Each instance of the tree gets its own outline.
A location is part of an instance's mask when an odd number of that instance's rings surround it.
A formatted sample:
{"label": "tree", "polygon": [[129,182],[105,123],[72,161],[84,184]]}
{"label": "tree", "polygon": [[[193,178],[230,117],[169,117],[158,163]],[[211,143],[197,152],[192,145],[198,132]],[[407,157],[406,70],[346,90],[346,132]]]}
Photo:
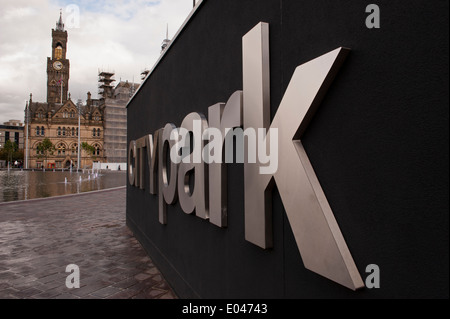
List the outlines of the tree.
{"label": "tree", "polygon": [[90,145],[86,142],[82,142],[81,147],[84,150],[89,154],[92,156],[93,155],[94,155],[95,150],[94,146]]}
{"label": "tree", "polygon": [[11,140],[7,140],[5,143],[3,150],[3,156],[6,155],[6,159],[8,162],[12,162],[14,153],[17,152],[18,148],[16,142],[11,142]]}
{"label": "tree", "polygon": [[94,146],[90,145],[86,142],[82,142],[81,147],[88,155],[90,155],[93,160],[95,160],[96,156],[95,157],[95,152],[96,150]]}
{"label": "tree", "polygon": [[54,146],[52,142],[47,138],[45,138],[42,142],[38,144],[37,149],[37,150],[40,155],[37,156],[39,157],[43,156],[45,158],[44,167],[45,169],[45,162],[47,162],[48,156],[49,154],[53,154],[54,148]]}
{"label": "tree", "polygon": [[12,160],[14,161],[18,160],[17,161],[23,162],[24,160],[24,151],[23,149],[19,149],[15,152],[14,152]]}

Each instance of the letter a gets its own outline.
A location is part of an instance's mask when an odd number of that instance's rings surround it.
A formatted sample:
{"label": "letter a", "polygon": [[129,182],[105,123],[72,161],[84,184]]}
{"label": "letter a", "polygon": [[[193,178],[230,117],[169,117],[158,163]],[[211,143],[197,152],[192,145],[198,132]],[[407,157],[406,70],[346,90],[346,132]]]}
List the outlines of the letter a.
{"label": "letter a", "polygon": [[377,4],[369,4],[366,8],[366,13],[371,13],[367,16],[366,20],[366,24],[367,28],[371,29],[374,28],[380,28],[380,10]]}
{"label": "letter a", "polygon": [[75,288],[80,288],[80,271],[78,266],[74,264],[71,264],[67,266],[65,272],[70,272],[72,273],[68,275],[66,279],[66,287],[70,289]]}
{"label": "letter a", "polygon": [[367,277],[365,283],[366,283],[366,287],[370,289],[375,288],[380,288],[380,270],[378,265],[374,264],[371,264],[366,267],[366,273],[370,273]]}

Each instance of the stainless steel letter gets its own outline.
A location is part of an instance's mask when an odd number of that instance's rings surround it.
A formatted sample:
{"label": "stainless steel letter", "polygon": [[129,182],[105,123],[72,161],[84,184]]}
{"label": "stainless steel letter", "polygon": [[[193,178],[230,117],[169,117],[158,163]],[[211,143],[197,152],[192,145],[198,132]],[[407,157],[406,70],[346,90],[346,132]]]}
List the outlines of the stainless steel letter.
{"label": "stainless steel letter", "polygon": [[[261,22],[245,35],[242,42],[243,50],[243,101],[244,107],[243,111],[244,129],[251,128],[255,129],[262,128],[268,128],[270,124],[270,87],[269,52],[269,24]],[[259,162],[254,163],[250,163],[246,154],[244,166],[245,208],[245,239],[265,249],[273,247],[272,227],[271,194],[265,194],[267,188],[272,176],[268,175],[263,176],[259,176]],[[252,145],[247,144],[246,150]],[[257,154],[257,148],[254,153]]]}
{"label": "stainless steel letter", "polygon": [[[219,163],[213,162],[209,164],[209,196],[210,222],[220,227],[227,227],[227,167],[223,160],[225,156],[222,156],[222,161]],[[237,91],[232,94],[225,105],[222,103],[218,103],[208,108],[208,119],[210,127],[214,127],[220,130],[222,135],[222,149],[225,137],[225,130],[228,128],[240,127],[242,124],[242,91]]]}
{"label": "stainless steel letter", "polygon": [[[209,218],[208,207],[208,184],[206,165],[201,159],[201,154],[204,147],[204,141],[202,137],[204,131],[208,126],[206,119],[201,113],[189,113],[184,119],[180,127],[194,133],[194,143],[192,153],[188,155],[190,161],[187,163],[183,161],[179,164],[178,179],[178,193],[180,205],[185,213],[190,214],[195,210],[196,216],[205,219]],[[189,184],[189,172],[193,169],[195,183],[193,192],[190,195]],[[199,121],[201,131],[195,134],[194,127],[194,121]],[[200,160],[196,159],[196,154],[200,154]]]}
{"label": "stainless steel letter", "polygon": [[[264,248],[272,247],[271,212],[271,190],[275,180],[304,264],[306,268],[349,288],[355,290],[364,286],[363,282],[347,246],[334,216],[300,140],[303,133],[345,58],[349,50],[344,48],[339,48],[324,55],[297,67],[272,122],[271,128],[278,128],[279,140],[279,163],[278,170],[273,176],[259,174],[259,164],[245,163],[245,221],[246,239],[255,244]],[[244,127],[268,128],[270,111],[269,98],[269,77],[268,24],[260,23],[243,37]]]}
{"label": "stainless steel letter", "polygon": [[158,157],[158,143],[159,135],[162,134],[163,129],[155,131],[153,136],[150,134],[146,136],[146,142],[147,154],[149,174],[149,190],[150,194],[157,194],[157,172],[158,167],[157,163]]}
{"label": "stainless steel letter", "polygon": [[158,156],[159,182],[159,192],[158,196],[159,204],[159,222],[162,224],[167,224],[167,210],[166,204],[175,204],[177,197],[177,172],[178,164],[176,164],[172,161],[170,161],[170,177],[169,176],[167,164],[168,160],[168,155],[170,160],[170,150],[175,143],[175,141],[170,138],[172,131],[177,129],[174,124],[168,123],[159,135],[159,152]]}
{"label": "stainless steel letter", "polygon": [[144,166],[144,149],[146,146],[146,138],[145,136],[136,140],[136,147],[137,153],[136,160],[137,158],[136,168],[137,182],[135,186],[140,187],[140,189],[145,189]]}
{"label": "stainless steel letter", "polygon": [[131,186],[135,185],[136,174],[135,170],[136,162],[136,142],[134,141],[130,141],[129,145],[128,156],[128,177],[129,183]]}

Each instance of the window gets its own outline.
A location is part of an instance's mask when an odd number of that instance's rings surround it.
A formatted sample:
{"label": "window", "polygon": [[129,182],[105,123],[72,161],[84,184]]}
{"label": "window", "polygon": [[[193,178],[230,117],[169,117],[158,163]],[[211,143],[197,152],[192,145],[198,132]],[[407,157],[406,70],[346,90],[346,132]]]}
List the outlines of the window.
{"label": "window", "polygon": [[94,155],[99,156],[100,154],[100,152],[101,148],[99,144],[94,144],[93,147],[94,145],[93,155],[96,156]]}
{"label": "window", "polygon": [[41,130],[41,136],[45,136],[45,129],[42,125]]}
{"label": "window", "polygon": [[75,128],[72,127],[72,136],[75,136]]}
{"label": "window", "polygon": [[61,136],[61,127],[58,127],[57,131],[57,135],[60,136]]}
{"label": "window", "polygon": [[75,113],[76,112],[72,111],[70,113],[70,118],[74,118],[75,117]]}
{"label": "window", "polygon": [[56,147],[58,155],[58,156],[62,156],[60,155],[64,156],[66,152],[66,148],[64,144],[62,143],[61,143]]}
{"label": "window", "polygon": [[63,51],[61,43],[60,45],[59,43],[55,49],[55,58],[59,60],[62,59],[63,55]]}
{"label": "window", "polygon": [[73,144],[71,148],[71,151],[72,155],[77,155],[78,151],[78,144]]}
{"label": "window", "polygon": [[77,137],[79,133],[78,132],[78,128],[76,128],[76,135]]}
{"label": "window", "polygon": [[40,143],[36,145],[36,154],[37,156],[42,155],[44,155],[44,152],[40,150],[39,151]]}
{"label": "window", "polygon": [[66,129],[67,128],[63,127],[62,134],[64,136],[66,136]]}
{"label": "window", "polygon": [[36,136],[40,136],[40,127],[36,127]]}
{"label": "window", "polygon": [[96,137],[100,137],[100,134],[101,130],[99,129],[95,129],[94,127],[93,132],[93,136]]}

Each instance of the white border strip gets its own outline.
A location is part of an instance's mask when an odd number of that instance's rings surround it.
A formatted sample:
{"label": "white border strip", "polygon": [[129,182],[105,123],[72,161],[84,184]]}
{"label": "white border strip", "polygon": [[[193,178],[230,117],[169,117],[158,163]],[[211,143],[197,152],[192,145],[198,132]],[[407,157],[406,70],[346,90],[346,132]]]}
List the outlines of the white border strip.
{"label": "white border strip", "polygon": [[161,53],[158,59],[147,75],[144,80],[127,103],[126,107],[127,109],[130,104],[134,98],[143,86],[147,80],[159,64],[169,50],[180,34],[194,15],[199,9],[206,0],[198,0],[195,6],[190,13],[176,33],[171,41],[164,51]]}

